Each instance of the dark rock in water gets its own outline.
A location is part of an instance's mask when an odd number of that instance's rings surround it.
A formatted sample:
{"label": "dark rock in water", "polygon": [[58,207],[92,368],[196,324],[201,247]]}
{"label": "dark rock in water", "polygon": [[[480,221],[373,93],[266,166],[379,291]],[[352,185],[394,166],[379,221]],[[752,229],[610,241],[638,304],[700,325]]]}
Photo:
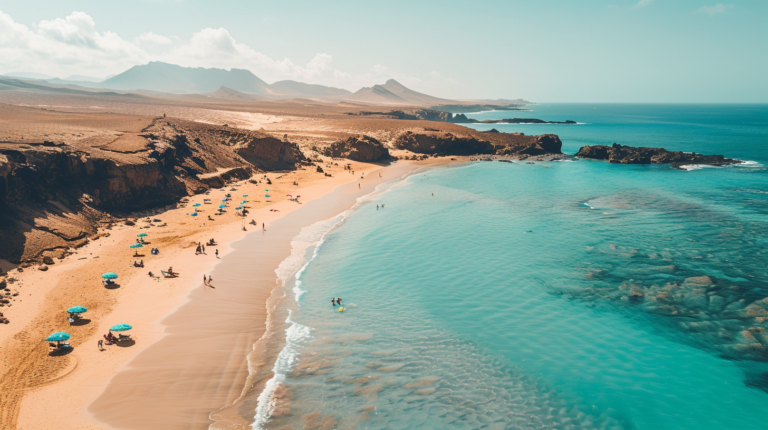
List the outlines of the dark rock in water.
{"label": "dark rock in water", "polygon": [[491,130],[483,131],[485,133],[499,133],[499,131],[497,129],[493,128]]}
{"label": "dark rock in water", "polygon": [[545,134],[538,136],[521,136],[521,138],[528,138],[529,142],[525,145],[513,146],[507,146],[501,149],[497,150],[496,154],[499,155],[525,154],[530,155],[557,154],[561,154],[562,143],[559,137],[553,134]]}
{"label": "dark rock in water", "polygon": [[479,121],[479,123],[486,124],[566,124],[568,125],[577,124],[577,122],[572,120],[560,121],[547,121],[539,119],[531,118],[508,118],[510,119],[488,120]]}
{"label": "dark rock in water", "polygon": [[577,157],[600,160],[606,160],[612,163],[627,164],[670,164],[677,169],[684,165],[691,165],[698,164],[702,165],[723,166],[741,163],[740,160],[730,159],[720,155],[705,155],[693,153],[677,152],[670,152],[663,148],[635,147],[623,146],[615,143],[611,146],[601,145],[585,146],[580,148],[576,155]]}
{"label": "dark rock in water", "polygon": [[389,161],[391,158],[389,151],[383,144],[376,139],[372,137],[364,135],[352,136],[346,139],[332,143],[329,147],[325,149],[324,155],[334,157],[345,158],[356,161],[365,162],[376,162]]}

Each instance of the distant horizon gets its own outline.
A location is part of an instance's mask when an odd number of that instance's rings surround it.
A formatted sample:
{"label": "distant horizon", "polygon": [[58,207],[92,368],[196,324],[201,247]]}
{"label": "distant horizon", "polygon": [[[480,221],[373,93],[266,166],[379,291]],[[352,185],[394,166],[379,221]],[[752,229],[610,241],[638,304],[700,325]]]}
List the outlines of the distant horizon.
{"label": "distant horizon", "polygon": [[62,75],[110,76],[153,60],[189,67],[248,69],[265,81],[293,80],[354,91],[392,78],[414,90],[448,99],[512,99],[646,103],[768,103],[768,56],[762,55],[762,42],[768,39],[768,2],[753,0],[719,3],[715,0],[682,0],[674,3],[651,0],[615,0],[610,5],[596,0],[575,3],[559,0],[531,3],[487,1],[482,8],[468,8],[442,1],[412,3],[396,0],[382,8],[346,1],[328,6],[302,0],[290,4],[221,2],[214,5],[198,0],[138,0],[128,5],[98,3],[76,0],[65,3],[43,0],[32,5],[25,3],[6,4],[0,11],[0,73],[32,72]]}
{"label": "distant horizon", "polygon": [[[501,103],[511,100],[521,100],[527,104],[533,105],[540,104],[591,104],[620,105],[624,104],[641,105],[766,105],[768,101],[764,102],[710,102],[646,101],[639,102],[625,101],[535,101],[518,98],[514,99],[497,97],[498,98],[467,98],[447,99],[458,101],[482,101],[490,104],[495,101]],[[21,71],[1,73],[0,76],[19,79],[47,81],[56,79],[66,81],[65,85],[75,85],[79,82],[97,84],[119,75],[123,72],[102,78],[93,76],[73,75],[62,77],[53,76],[48,74]],[[231,68],[217,67],[187,67],[156,60],[142,64],[137,64],[129,67],[124,72],[138,66],[144,66],[153,62],[157,62],[186,68],[205,69],[216,69],[228,71],[235,69],[248,71],[259,77],[252,70],[235,67]],[[106,87],[101,88],[83,87],[93,89],[115,90],[125,92],[147,90],[142,88],[138,88],[131,90],[123,90]],[[295,82],[302,82],[291,79],[279,79],[268,84],[288,81]],[[97,81],[88,81],[80,79],[66,79],[75,77],[80,78],[93,78]],[[374,87],[376,85],[381,85],[385,82],[380,82],[367,87],[361,87],[357,90]],[[394,77],[388,79],[400,83]],[[179,94],[199,94],[197,93],[175,93]],[[429,94],[439,98],[439,94]],[[323,84],[310,84],[314,86]]]}

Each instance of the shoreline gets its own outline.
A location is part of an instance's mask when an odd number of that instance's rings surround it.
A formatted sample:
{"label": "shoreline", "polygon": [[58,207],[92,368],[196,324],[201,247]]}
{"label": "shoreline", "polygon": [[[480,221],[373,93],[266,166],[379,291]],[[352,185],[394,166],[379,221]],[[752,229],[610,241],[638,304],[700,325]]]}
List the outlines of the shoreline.
{"label": "shoreline", "polygon": [[[153,216],[168,222],[169,227],[141,230],[141,226],[117,226],[52,266],[45,272],[28,268],[22,273],[14,273],[21,295],[13,308],[3,309],[12,322],[0,334],[0,386],[1,422],[11,428],[39,428],[47,426],[53,416],[62,425],[58,428],[111,428],[95,424],[87,408],[101,393],[115,374],[128,367],[128,363],[167,334],[163,320],[183,306],[202,284],[193,277],[209,272],[217,262],[210,249],[207,257],[193,255],[195,241],[203,241],[215,236],[222,257],[231,251],[231,245],[247,235],[240,227],[242,219],[226,213],[214,223],[186,216],[191,209],[180,204]],[[300,171],[270,173],[275,194],[290,192],[303,195],[302,201],[306,203],[323,197],[342,185],[360,181],[358,176],[348,176],[338,167],[333,178],[325,178],[312,172]],[[301,207],[278,196],[273,202],[249,204],[255,206],[247,218],[270,224]],[[108,328],[118,322],[134,325],[133,335],[137,343],[128,347],[113,346],[100,352],[95,343]],[[150,233],[151,246],[163,249],[158,256],[145,255],[145,268],[137,269],[130,267],[132,255],[127,247],[142,230]],[[50,356],[46,353],[47,343],[39,341],[52,332],[64,330],[72,333],[72,352],[64,356]],[[76,304],[88,307],[89,323],[81,326],[69,326],[62,309]],[[256,196],[263,184],[250,184],[246,180],[211,191],[211,199],[235,186]],[[147,271],[165,270],[170,265],[183,274],[180,278],[155,280],[146,276]],[[107,271],[119,272],[119,289],[104,289],[97,275]],[[357,173],[379,170],[382,166],[352,162]],[[296,180],[307,185],[298,189],[290,184]],[[188,196],[190,205],[195,199],[202,200],[202,195]],[[416,168],[423,163],[395,163]]]}
{"label": "shoreline", "polygon": [[[239,422],[233,427],[225,423],[231,419],[210,420],[213,414],[219,416],[251,389],[249,385],[254,369],[272,364],[257,346],[260,340],[274,337],[268,303],[279,286],[275,270],[291,253],[292,241],[303,228],[345,211],[361,197],[372,192],[379,185],[419,169],[424,165],[400,163],[368,172],[372,180],[363,179],[361,188],[355,187],[357,181],[347,183],[272,222],[266,232],[247,235],[232,243],[233,251],[218,263],[212,273],[216,290],[196,289],[190,293],[188,301],[163,320],[167,334],[136,356],[125,369],[114,375],[102,393],[87,409],[94,419],[108,428],[207,429],[212,424],[226,428],[238,428],[251,422]],[[377,173],[385,173],[385,177],[378,178]]]}
{"label": "shoreline", "polygon": [[[291,369],[297,352],[293,349],[298,346],[292,337],[301,337],[305,328],[290,319],[298,307],[298,298],[305,292],[299,288],[298,276],[316,256],[327,235],[344,223],[349,215],[362,203],[370,197],[385,193],[394,186],[412,175],[448,164],[447,162],[433,162],[405,171],[394,179],[380,182],[371,189],[356,197],[351,205],[336,213],[331,210],[325,211],[329,218],[316,219],[314,223],[305,225],[291,241],[291,254],[281,261],[277,270],[277,282],[266,302],[267,309],[266,330],[248,355],[249,374],[241,395],[234,401],[211,413],[211,418],[215,421],[210,428],[220,430],[260,428],[269,421],[273,413],[280,413],[288,408],[281,396],[282,381]],[[387,184],[392,185],[383,191],[378,188]],[[335,192],[343,191],[340,186]]]}

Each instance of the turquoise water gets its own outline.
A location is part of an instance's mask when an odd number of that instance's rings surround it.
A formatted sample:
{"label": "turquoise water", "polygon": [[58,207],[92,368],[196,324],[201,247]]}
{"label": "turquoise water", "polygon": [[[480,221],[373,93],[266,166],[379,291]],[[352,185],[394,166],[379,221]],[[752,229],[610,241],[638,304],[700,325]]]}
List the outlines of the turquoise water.
{"label": "turquoise water", "polygon": [[[746,106],[642,106],[535,105],[534,112],[514,112],[548,120],[576,120],[586,125],[501,126],[528,134],[558,133],[571,154],[582,144],[614,142],[720,154],[757,162],[742,166],[681,171],[664,166],[623,166],[594,161],[518,163],[484,162],[418,173],[361,202],[355,209],[315,228],[315,236],[344,220],[306,254],[307,265],[286,288],[291,289],[288,346],[282,355],[283,409],[269,417],[270,404],[260,402],[260,422],[269,427],[321,428],[730,429],[765,429],[768,422],[768,322],[760,316],[768,314],[768,173],[763,166],[768,156],[768,107]],[[341,314],[329,304],[332,297],[343,297],[346,310]],[[476,115],[507,117],[509,112]]]}

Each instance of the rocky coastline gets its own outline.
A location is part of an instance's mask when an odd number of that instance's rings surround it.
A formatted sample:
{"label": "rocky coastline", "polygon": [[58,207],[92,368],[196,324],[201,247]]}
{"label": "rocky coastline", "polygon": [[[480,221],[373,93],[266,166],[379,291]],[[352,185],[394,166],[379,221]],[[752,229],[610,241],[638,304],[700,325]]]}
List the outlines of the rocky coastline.
{"label": "rocky coastline", "polygon": [[263,133],[168,118],[157,118],[139,134],[122,134],[110,144],[86,148],[71,146],[64,142],[0,142],[0,242],[0,258],[16,264],[60,256],[69,248],[81,246],[96,234],[96,226],[102,221],[111,222],[122,214],[149,208],[159,208],[178,202],[181,197],[224,186],[228,181],[246,179],[256,171],[292,170],[303,164],[311,164],[296,145]]}
{"label": "rocky coastline", "polygon": [[669,151],[663,148],[633,147],[621,145],[615,143],[611,146],[603,145],[584,146],[580,148],[575,157],[598,160],[605,160],[611,163],[626,164],[670,164],[675,168],[681,169],[688,165],[700,165],[723,166],[739,164],[741,160],[726,158],[722,155],[704,155],[693,152],[689,153],[679,151],[675,152]]}

